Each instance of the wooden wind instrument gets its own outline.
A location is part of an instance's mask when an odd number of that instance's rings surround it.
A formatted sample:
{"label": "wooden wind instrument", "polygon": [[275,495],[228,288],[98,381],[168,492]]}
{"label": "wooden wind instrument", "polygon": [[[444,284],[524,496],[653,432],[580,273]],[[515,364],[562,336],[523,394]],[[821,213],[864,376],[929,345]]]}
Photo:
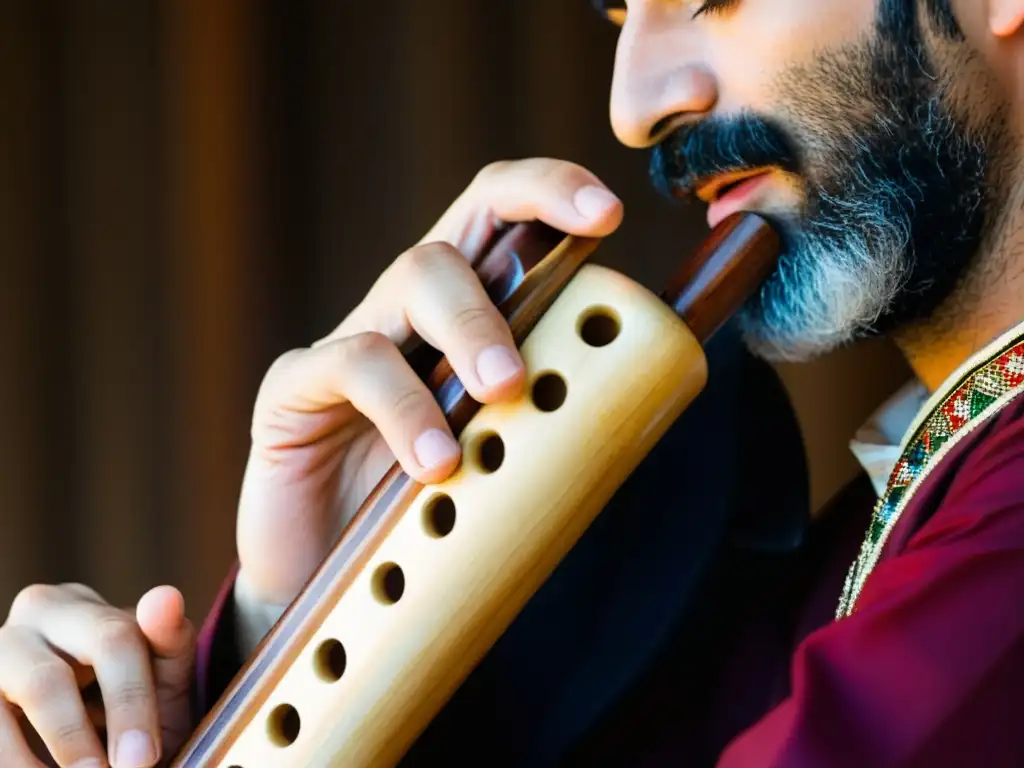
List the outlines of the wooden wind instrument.
{"label": "wooden wind instrument", "polygon": [[[739,213],[720,225],[684,265],[661,297],[607,267],[584,263],[598,242],[561,235],[540,224],[518,225],[505,234],[476,268],[511,327],[527,367],[528,385],[516,401],[482,407],[470,399],[443,358],[427,377],[464,449],[462,464],[448,481],[425,487],[411,480],[396,464],[364,504],[321,567],[264,640],[173,763],[176,768],[279,768],[325,766],[384,768],[396,765],[624,482],[706,383],[707,367],[702,345],[766,279],[777,258],[779,238],[763,218]],[[422,367],[438,360],[423,346],[407,352]]]}

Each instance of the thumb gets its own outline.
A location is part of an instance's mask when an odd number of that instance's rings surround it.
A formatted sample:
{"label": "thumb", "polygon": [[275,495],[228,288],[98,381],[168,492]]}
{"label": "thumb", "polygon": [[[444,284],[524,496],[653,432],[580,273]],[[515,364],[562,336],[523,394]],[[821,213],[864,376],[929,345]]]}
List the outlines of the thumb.
{"label": "thumb", "polygon": [[139,627],[149,642],[153,655],[153,667],[164,746],[164,754],[177,749],[191,731],[191,718],[189,694],[196,651],[196,631],[186,616],[184,599],[179,590],[169,586],[161,586],[150,590],[140,599],[136,608],[136,617]]}
{"label": "thumb", "polygon": [[185,615],[184,598],[178,590],[169,586],[161,586],[151,590],[140,599],[136,609],[136,617],[140,628],[149,642],[154,655],[154,667],[157,686],[177,690],[188,687],[191,677],[196,638],[194,628]]}

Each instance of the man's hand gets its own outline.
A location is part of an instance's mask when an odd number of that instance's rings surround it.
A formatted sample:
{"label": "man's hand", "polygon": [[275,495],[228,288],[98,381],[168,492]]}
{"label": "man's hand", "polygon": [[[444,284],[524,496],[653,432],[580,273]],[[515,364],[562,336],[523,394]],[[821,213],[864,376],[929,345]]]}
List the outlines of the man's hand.
{"label": "man's hand", "polygon": [[[157,587],[142,597],[133,614],[110,605],[94,591],[82,585],[68,584],[59,586],[35,585],[24,589],[13,602],[7,621],[0,629],[0,764],[6,768],[35,768],[39,766],[149,768],[171,758],[186,740],[192,727],[188,696],[195,655],[195,632],[185,616],[182,595],[171,587]],[[96,686],[103,701],[85,693]]]}
{"label": "man's hand", "polygon": [[251,452],[243,483],[237,527],[240,568],[235,589],[241,652],[247,657],[325,557],[336,538],[396,458],[411,477],[426,483],[445,480],[458,465],[458,446],[430,392],[399,353],[399,347],[413,332],[446,355],[471,397],[484,404],[517,396],[525,380],[522,362],[506,324],[468,263],[497,228],[506,223],[539,220],[569,234],[601,237],[615,231],[622,218],[622,205],[593,174],[578,166],[557,160],[532,159],[494,164],[483,169],[419,244],[395,259],[356,308],[330,335],[309,347],[292,351],[277,360],[263,380],[254,409]]}

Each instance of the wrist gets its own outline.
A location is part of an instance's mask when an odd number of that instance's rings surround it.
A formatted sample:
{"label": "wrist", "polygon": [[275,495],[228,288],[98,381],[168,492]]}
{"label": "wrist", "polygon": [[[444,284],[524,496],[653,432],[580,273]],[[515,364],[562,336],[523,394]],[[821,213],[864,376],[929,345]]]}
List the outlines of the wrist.
{"label": "wrist", "polygon": [[242,660],[248,660],[258,645],[284,613],[286,606],[272,605],[260,600],[254,596],[241,572],[234,584],[234,605],[236,632],[236,646]]}

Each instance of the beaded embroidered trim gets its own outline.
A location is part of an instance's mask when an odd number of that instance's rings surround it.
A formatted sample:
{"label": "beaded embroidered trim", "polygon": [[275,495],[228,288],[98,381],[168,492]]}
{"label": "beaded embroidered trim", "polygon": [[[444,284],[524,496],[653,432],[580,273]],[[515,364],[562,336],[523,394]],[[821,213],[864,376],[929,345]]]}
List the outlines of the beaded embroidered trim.
{"label": "beaded embroidered trim", "polygon": [[1018,327],[972,358],[965,374],[953,377],[950,391],[929,409],[922,409],[924,416],[917,419],[899,459],[890,476],[886,490],[877,504],[858,557],[849,569],[835,619],[850,615],[866,580],[875,566],[890,533],[921,484],[952,448],[977,427],[1024,391],[1024,329]]}

